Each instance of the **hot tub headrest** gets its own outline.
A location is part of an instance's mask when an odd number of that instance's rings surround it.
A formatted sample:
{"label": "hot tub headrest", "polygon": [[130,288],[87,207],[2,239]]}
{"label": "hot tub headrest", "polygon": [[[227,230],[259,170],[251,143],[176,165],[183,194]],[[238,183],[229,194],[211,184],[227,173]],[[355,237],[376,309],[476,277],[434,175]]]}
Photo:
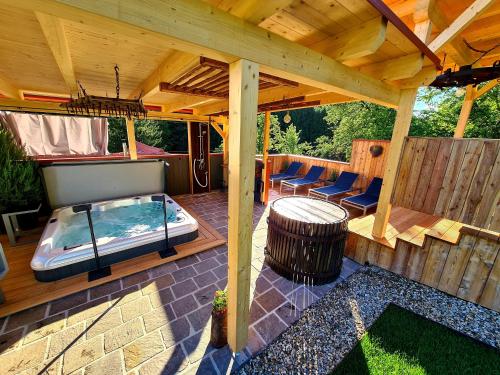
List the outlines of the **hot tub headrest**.
{"label": "hot tub headrest", "polygon": [[72,163],[54,163],[42,168],[44,183],[50,207],[55,208],[77,204],[131,196],[158,193],[165,191],[166,164],[163,160],[154,160],[123,161],[84,162]]}

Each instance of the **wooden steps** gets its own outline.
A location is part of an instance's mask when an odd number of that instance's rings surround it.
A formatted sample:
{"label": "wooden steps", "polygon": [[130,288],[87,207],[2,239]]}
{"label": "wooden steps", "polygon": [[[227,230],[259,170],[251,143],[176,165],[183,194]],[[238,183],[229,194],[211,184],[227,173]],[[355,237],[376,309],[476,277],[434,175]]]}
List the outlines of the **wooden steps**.
{"label": "wooden steps", "polygon": [[345,255],[362,264],[367,262],[461,298],[500,311],[500,260],[498,256],[500,245],[499,233],[489,230],[478,228],[455,221],[400,207],[394,207],[389,220],[387,236],[381,240],[370,235],[374,220],[374,215],[353,219],[349,224],[349,235]]}

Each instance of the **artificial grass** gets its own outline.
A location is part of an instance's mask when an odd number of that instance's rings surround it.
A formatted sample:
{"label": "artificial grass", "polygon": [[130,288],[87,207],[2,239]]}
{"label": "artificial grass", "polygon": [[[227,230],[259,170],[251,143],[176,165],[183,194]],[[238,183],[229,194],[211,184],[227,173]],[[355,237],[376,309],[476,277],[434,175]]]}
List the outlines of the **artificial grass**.
{"label": "artificial grass", "polygon": [[499,351],[470,338],[464,336],[448,328],[417,315],[411,312],[391,304],[386,309],[361,340],[342,361],[332,373],[336,375],[345,374],[479,374],[500,374],[500,356]]}

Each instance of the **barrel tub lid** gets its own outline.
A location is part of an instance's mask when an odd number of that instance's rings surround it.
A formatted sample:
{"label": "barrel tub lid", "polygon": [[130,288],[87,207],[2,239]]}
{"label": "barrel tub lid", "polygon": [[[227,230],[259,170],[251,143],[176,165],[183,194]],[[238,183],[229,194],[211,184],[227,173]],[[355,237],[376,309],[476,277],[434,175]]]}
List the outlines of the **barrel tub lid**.
{"label": "barrel tub lid", "polygon": [[322,224],[331,224],[341,222],[348,219],[348,212],[342,207],[334,203],[308,197],[293,196],[291,197],[285,197],[275,200],[271,205],[271,210],[283,217],[307,223]]}

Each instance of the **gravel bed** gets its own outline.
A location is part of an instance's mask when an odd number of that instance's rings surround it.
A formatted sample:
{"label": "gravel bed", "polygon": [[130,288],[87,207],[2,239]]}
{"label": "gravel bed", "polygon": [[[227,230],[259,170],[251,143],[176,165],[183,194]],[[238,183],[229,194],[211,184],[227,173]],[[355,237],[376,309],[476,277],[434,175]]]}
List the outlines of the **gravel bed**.
{"label": "gravel bed", "polygon": [[341,283],[309,308],[299,320],[259,354],[250,360],[239,369],[239,374],[328,374],[354,346],[357,342],[391,302],[492,346],[500,349],[500,314],[496,312],[446,294],[437,290],[409,280],[374,266],[364,266],[349,278]]}

